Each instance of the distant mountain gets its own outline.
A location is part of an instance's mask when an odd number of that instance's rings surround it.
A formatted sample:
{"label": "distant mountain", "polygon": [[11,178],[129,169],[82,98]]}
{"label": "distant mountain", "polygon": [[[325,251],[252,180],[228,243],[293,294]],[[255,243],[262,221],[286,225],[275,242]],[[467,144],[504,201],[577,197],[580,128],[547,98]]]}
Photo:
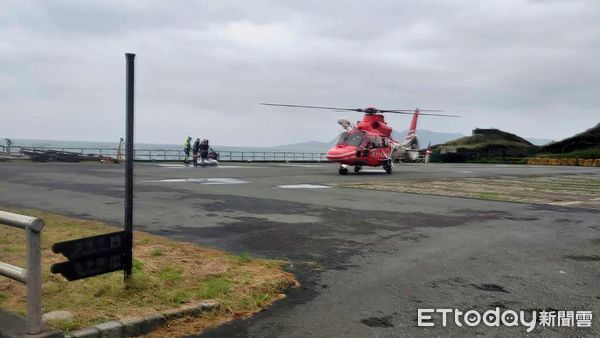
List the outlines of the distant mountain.
{"label": "distant mountain", "polygon": [[324,152],[328,150],[331,146],[333,142],[308,141],[308,142],[295,143],[291,144],[279,145],[272,148],[277,149],[284,149],[290,151],[307,151]]}
{"label": "distant mountain", "polygon": [[[417,130],[420,146],[424,148],[430,143],[432,145],[444,143],[450,140],[463,137],[464,135],[457,133],[451,133],[437,132],[426,130]],[[306,151],[325,152],[330,148],[334,141],[333,139],[330,142],[314,141],[280,145],[269,148],[276,149],[284,149],[288,151]],[[400,132],[393,131],[392,137],[398,141],[402,141],[408,132],[408,130]]]}
{"label": "distant mountain", "polygon": [[548,144],[550,143],[554,141],[551,139],[547,139],[531,138],[525,137],[525,139],[534,145],[538,145],[539,146]]}
{"label": "distant mountain", "polygon": [[[459,138],[463,137],[465,136],[459,133],[454,133],[436,132],[428,130],[417,129],[416,133],[418,137],[419,143],[421,148],[425,148],[430,142],[433,147],[433,145],[445,143],[445,142]],[[396,140],[402,141],[407,134],[408,130],[403,131],[399,132],[394,131],[392,135]]]}

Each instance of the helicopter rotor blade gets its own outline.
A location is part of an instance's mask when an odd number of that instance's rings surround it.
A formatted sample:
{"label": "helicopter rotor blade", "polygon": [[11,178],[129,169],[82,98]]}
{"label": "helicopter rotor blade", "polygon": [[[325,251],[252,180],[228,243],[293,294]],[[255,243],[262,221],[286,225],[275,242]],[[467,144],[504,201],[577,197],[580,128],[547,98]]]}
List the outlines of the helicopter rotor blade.
{"label": "helicopter rotor blade", "polygon": [[287,104],[267,103],[259,103],[262,105],[276,106],[289,107],[307,108],[318,109],[338,110],[341,111],[354,111],[361,112],[364,110],[362,109],[343,108],[337,107],[329,107],[317,106],[299,105]]}
{"label": "helicopter rotor blade", "polygon": [[396,110],[392,111],[388,110],[377,110],[378,112],[383,113],[391,113],[398,114],[413,115],[414,113],[414,111],[404,111]]}
{"label": "helicopter rotor blade", "polygon": [[[388,112],[413,112],[417,109],[395,109],[393,110],[381,110],[379,111]],[[421,112],[443,112],[443,110],[429,109],[418,109]]]}
{"label": "helicopter rotor blade", "polygon": [[[390,113],[410,115],[414,113],[415,109],[404,109],[402,110],[398,109],[392,110],[380,109],[374,108],[373,111],[369,111],[369,109],[355,108],[328,107],[322,106],[300,105],[289,104],[268,103],[260,103],[261,105],[276,106],[286,107],[301,108],[320,109],[324,109],[338,111],[351,111],[369,113],[369,114],[376,113]],[[420,115],[441,116],[446,117],[461,117],[456,115],[435,114],[421,113],[424,112],[442,112],[442,110],[429,110],[419,110]]]}
{"label": "helicopter rotor blade", "polygon": [[458,115],[441,114],[433,114],[423,113],[419,113],[419,115],[437,116],[444,117],[462,117]]}
{"label": "helicopter rotor blade", "polygon": [[[425,112],[441,112],[444,110],[420,110],[419,108],[419,115],[437,116],[446,117],[461,117],[457,115],[444,114],[440,114],[422,113]],[[379,111],[387,113],[406,114],[413,114],[414,110],[407,112],[407,110],[381,110]]]}

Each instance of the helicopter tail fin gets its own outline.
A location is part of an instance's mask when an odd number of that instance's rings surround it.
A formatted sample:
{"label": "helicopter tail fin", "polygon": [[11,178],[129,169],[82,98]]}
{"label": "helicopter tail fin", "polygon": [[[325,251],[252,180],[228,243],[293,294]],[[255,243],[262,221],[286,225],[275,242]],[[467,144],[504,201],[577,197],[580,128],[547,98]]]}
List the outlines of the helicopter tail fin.
{"label": "helicopter tail fin", "polygon": [[408,143],[408,141],[412,140],[416,134],[416,131],[419,113],[419,109],[416,109],[414,112],[408,132],[405,138],[405,143]]}
{"label": "helicopter tail fin", "polygon": [[408,132],[404,140],[403,144],[406,148],[413,149],[419,149],[419,145],[418,140],[416,133],[417,124],[418,120],[419,113],[419,109],[417,108],[414,112]]}

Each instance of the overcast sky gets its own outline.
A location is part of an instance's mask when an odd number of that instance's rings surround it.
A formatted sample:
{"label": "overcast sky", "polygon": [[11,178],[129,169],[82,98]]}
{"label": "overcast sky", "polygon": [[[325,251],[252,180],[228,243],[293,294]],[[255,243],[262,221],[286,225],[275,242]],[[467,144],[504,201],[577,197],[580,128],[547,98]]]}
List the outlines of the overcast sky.
{"label": "overcast sky", "polygon": [[[356,107],[374,106],[387,109],[433,108],[464,116],[459,119],[423,117],[418,127],[436,131],[469,133],[473,128],[495,127],[527,137],[561,139],[600,123],[600,1],[553,0],[469,1],[224,1],[38,1],[0,1],[0,137],[98,141],[117,141],[124,133],[125,52],[136,52],[136,143],[181,143],[186,135],[209,138],[213,144],[259,146],[333,139],[338,131],[337,117],[359,120],[360,114],[260,106],[259,102]],[[387,121],[397,130],[408,128],[409,116],[387,116]]]}

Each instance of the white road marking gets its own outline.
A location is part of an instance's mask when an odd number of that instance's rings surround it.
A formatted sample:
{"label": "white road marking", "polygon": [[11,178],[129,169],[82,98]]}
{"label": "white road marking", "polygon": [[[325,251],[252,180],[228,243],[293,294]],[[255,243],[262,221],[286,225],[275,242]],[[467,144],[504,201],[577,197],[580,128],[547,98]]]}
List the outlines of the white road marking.
{"label": "white road marking", "polygon": [[383,173],[386,171],[382,169],[361,169],[360,172],[367,173]]}
{"label": "white road marking", "polygon": [[230,165],[226,166],[220,165],[215,168],[223,168],[227,169],[232,168],[253,168],[253,169],[257,168],[262,169],[267,168],[269,167],[261,166],[242,166]]}
{"label": "white road marking", "polygon": [[289,189],[318,189],[329,188],[331,187],[326,185],[306,184],[298,184],[294,185],[281,185],[277,186],[278,188]]}
{"label": "white road marking", "polygon": [[153,166],[157,166],[165,168],[186,168],[199,169],[210,168],[227,169],[250,168],[254,169],[258,168],[260,169],[267,168],[269,167],[261,166],[250,166],[228,165],[224,165],[212,166],[200,167],[202,166],[194,167],[193,165],[177,164],[153,164]]}
{"label": "white road marking", "polygon": [[183,164],[170,164],[166,163],[168,164],[150,164],[154,166],[165,167],[184,167],[187,165]]}
{"label": "white road marking", "polygon": [[459,170],[461,171],[457,171],[455,172],[462,173],[475,173],[474,171],[464,170]]}
{"label": "white road marking", "polygon": [[281,164],[277,166],[284,167],[291,167],[308,168],[326,168],[326,166],[317,164]]}
{"label": "white road marking", "polygon": [[156,180],[142,181],[140,182],[161,183],[179,183],[188,182],[204,184],[208,185],[229,184],[244,184],[250,182],[235,178],[183,178],[181,179],[168,179]]}
{"label": "white road marking", "polygon": [[548,203],[554,205],[559,205],[563,206],[579,204],[583,203],[583,201],[571,201],[567,202],[565,201],[561,201],[563,202],[558,202]]}

